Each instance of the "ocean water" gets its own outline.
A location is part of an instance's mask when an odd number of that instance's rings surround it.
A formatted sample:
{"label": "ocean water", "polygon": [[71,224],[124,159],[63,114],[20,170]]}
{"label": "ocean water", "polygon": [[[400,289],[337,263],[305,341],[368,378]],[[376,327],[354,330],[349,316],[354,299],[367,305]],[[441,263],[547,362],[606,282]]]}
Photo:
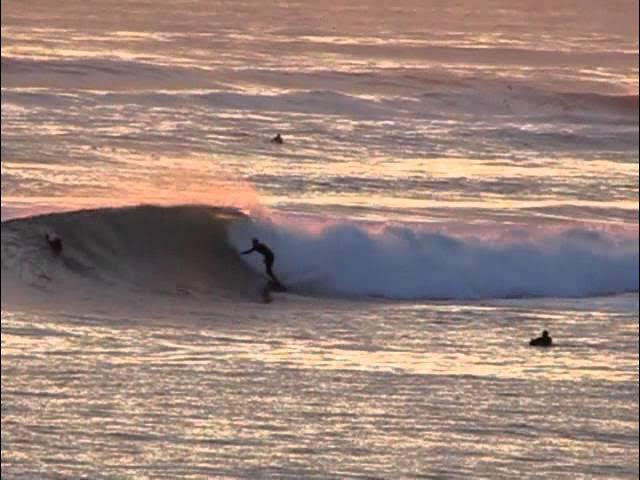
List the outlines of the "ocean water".
{"label": "ocean water", "polygon": [[[638,381],[639,268],[638,1],[399,1],[389,5],[368,0],[315,2],[86,0],[14,2],[2,1],[2,200],[2,478],[224,478],[635,479],[639,476]],[[239,255],[256,235],[276,252],[275,270],[290,291],[268,293],[260,257]],[[556,346],[546,350],[531,349],[528,340],[548,328]],[[46,233],[60,234],[65,249],[54,256],[44,240]],[[268,141],[278,132],[285,138],[281,146]]]}

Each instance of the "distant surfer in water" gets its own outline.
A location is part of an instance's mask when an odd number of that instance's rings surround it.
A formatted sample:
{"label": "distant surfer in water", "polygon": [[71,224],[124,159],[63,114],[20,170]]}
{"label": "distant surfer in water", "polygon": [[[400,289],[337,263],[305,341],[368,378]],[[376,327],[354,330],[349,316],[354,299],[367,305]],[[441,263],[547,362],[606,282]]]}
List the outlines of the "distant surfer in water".
{"label": "distant surfer in water", "polygon": [[279,144],[283,144],[284,142],[284,141],[280,133],[279,132],[276,136],[271,139],[271,143]]}
{"label": "distant surfer in water", "polygon": [[530,346],[543,347],[548,347],[552,346],[552,339],[549,335],[548,331],[544,330],[542,333],[542,336],[531,340],[530,342]]}
{"label": "distant surfer in water", "polygon": [[282,285],[280,281],[276,277],[272,270],[272,268],[275,258],[273,251],[267,246],[263,243],[262,243],[256,238],[252,238],[252,248],[248,250],[240,253],[243,255],[249,254],[255,251],[259,253],[263,256],[267,275],[278,285]]}
{"label": "distant surfer in water", "polygon": [[46,240],[53,253],[56,255],[61,255],[63,248],[62,240],[57,234],[47,233],[45,237]]}

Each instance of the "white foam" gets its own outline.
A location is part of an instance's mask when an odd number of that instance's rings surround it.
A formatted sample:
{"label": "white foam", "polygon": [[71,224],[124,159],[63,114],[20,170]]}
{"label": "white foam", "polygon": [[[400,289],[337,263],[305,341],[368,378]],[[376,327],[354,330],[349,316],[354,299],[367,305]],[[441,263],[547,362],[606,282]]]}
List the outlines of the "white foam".
{"label": "white foam", "polygon": [[[327,225],[317,230],[263,221],[233,225],[230,241],[239,249],[246,246],[252,236],[257,236],[272,247],[276,254],[275,270],[285,282],[303,291],[321,294],[355,296],[375,296],[398,299],[465,299],[531,297],[582,297],[623,293],[638,290],[638,241],[620,240],[587,230],[575,230],[552,234],[538,240],[522,239],[506,242],[475,239],[463,239],[404,226],[388,226],[375,231],[354,223],[342,223]],[[247,260],[257,269],[262,269],[259,257]]]}

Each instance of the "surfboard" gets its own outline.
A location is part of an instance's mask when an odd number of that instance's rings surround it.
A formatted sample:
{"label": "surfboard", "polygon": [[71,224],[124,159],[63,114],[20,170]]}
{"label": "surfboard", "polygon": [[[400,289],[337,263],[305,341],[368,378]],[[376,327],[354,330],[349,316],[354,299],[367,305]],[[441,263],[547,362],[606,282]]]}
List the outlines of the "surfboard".
{"label": "surfboard", "polygon": [[274,279],[269,279],[262,289],[260,291],[261,296],[264,303],[271,303],[273,300],[272,293],[276,292],[277,293],[282,293],[288,291],[286,287],[280,283],[273,280]]}
{"label": "surfboard", "polygon": [[270,280],[267,285],[267,287],[270,291],[277,292],[285,292],[289,291],[287,289],[282,283],[274,281],[275,280]]}

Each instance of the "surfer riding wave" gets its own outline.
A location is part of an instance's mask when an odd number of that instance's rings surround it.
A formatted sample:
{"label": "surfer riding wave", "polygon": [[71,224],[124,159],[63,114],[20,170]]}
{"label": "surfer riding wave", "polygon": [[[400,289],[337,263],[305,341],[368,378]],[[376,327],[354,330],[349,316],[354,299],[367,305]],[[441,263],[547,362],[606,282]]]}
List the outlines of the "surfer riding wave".
{"label": "surfer riding wave", "polygon": [[263,256],[265,265],[266,273],[273,281],[276,285],[282,285],[275,275],[272,269],[275,260],[275,256],[272,250],[268,246],[261,242],[256,238],[252,238],[252,248],[248,250],[241,252],[241,255],[246,255],[255,252],[257,252]]}

